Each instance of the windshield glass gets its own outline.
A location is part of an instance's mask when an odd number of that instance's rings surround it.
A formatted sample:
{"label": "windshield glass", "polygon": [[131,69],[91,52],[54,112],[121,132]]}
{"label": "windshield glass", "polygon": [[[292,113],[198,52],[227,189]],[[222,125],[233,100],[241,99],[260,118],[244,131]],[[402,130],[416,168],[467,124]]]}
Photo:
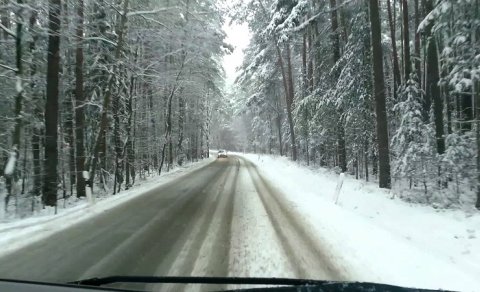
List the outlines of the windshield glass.
{"label": "windshield glass", "polygon": [[[383,283],[405,287],[470,291],[480,288],[480,1],[424,0],[233,0],[0,0],[0,279],[63,283],[108,276],[248,277],[281,278]],[[114,287],[142,290],[218,290],[255,287],[245,282],[185,283],[144,283],[113,283]]]}

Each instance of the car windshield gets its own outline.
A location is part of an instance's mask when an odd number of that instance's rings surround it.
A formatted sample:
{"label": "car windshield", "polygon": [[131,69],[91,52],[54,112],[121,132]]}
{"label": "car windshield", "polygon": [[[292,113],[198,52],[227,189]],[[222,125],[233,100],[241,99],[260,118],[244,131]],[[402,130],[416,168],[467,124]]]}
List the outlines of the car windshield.
{"label": "car windshield", "polygon": [[[272,285],[275,278],[288,278],[282,284],[300,286],[310,283],[296,280],[317,280],[389,284],[404,287],[472,291],[480,288],[480,1],[426,0],[181,0],[0,0],[0,279],[62,283],[114,276],[169,277],[219,277],[215,279],[181,278],[182,284],[158,283],[152,278],[141,278],[141,283],[115,283],[112,287],[141,290],[219,290],[256,287],[262,283]],[[242,280],[237,277],[264,278],[268,280]]]}

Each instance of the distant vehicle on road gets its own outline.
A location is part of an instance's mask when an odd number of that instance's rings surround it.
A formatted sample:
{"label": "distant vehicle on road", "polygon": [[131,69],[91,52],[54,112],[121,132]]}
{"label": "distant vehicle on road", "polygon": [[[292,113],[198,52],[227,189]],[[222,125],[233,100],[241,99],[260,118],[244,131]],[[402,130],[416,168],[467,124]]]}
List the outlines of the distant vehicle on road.
{"label": "distant vehicle on road", "polygon": [[217,156],[217,158],[226,158],[228,157],[227,154],[226,150],[219,150]]}

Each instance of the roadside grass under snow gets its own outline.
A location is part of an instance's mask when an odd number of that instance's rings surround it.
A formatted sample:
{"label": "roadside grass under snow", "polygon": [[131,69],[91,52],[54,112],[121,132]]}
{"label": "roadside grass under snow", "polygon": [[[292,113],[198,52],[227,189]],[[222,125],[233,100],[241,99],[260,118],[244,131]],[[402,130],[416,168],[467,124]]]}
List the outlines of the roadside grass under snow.
{"label": "roadside grass under snow", "polygon": [[479,291],[480,283],[480,212],[472,210],[458,210],[436,209],[429,206],[409,203],[395,197],[387,190],[379,189],[376,184],[354,179],[346,175],[337,204],[335,204],[335,191],[339,175],[325,169],[315,169],[306,167],[290,161],[286,158],[252,154],[240,154],[256,164],[261,174],[279,191],[285,195],[285,199],[292,205],[315,232],[315,236],[327,243],[333,254],[338,254],[344,266],[349,267],[352,280],[379,282],[410,287],[472,291]]}
{"label": "roadside grass under snow", "polygon": [[[103,212],[128,201],[153,189],[161,185],[169,182],[185,174],[201,167],[213,161],[213,157],[194,163],[186,164],[160,176],[153,175],[144,179],[137,179],[136,183],[132,188],[120,192],[113,196],[100,196],[96,198],[95,203],[90,203],[85,199],[78,199],[74,198],[64,207],[60,202],[56,214],[54,208],[50,207],[43,209],[32,216],[27,218],[12,218],[2,213],[0,219],[0,256],[13,252],[33,242],[40,240],[60,231],[91,218]],[[3,196],[0,196],[1,202],[3,202]],[[1,205],[2,212],[5,207]]]}

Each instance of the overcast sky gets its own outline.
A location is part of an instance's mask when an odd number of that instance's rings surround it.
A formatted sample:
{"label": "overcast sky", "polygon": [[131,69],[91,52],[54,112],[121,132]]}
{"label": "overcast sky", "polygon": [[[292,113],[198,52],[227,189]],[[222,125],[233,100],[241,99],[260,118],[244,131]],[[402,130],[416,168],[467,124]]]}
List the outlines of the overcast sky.
{"label": "overcast sky", "polygon": [[226,80],[227,86],[232,85],[237,75],[236,68],[241,65],[244,57],[243,50],[248,46],[250,38],[250,33],[247,24],[243,24],[239,25],[234,23],[230,25],[227,20],[223,27],[223,28],[227,35],[226,42],[233,46],[235,49],[233,53],[229,55],[224,56],[223,64],[226,74]]}

